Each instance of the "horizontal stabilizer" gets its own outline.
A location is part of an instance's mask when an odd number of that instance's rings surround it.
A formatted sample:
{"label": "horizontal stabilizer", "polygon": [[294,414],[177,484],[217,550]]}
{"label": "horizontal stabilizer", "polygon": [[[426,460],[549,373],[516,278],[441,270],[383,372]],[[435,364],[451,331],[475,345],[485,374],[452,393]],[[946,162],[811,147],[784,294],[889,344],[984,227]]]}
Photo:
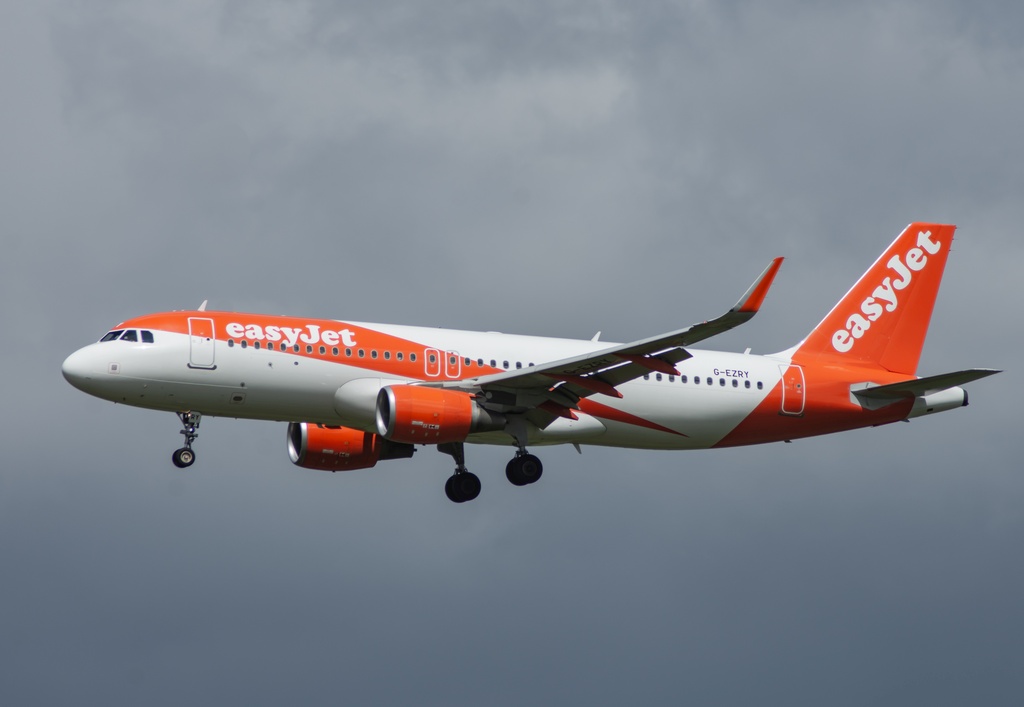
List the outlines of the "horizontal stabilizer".
{"label": "horizontal stabilizer", "polygon": [[863,388],[852,387],[851,392],[858,397],[879,400],[892,400],[910,398],[929,395],[958,386],[1001,372],[993,369],[970,369],[961,371],[914,379],[892,384],[876,386],[869,384]]}

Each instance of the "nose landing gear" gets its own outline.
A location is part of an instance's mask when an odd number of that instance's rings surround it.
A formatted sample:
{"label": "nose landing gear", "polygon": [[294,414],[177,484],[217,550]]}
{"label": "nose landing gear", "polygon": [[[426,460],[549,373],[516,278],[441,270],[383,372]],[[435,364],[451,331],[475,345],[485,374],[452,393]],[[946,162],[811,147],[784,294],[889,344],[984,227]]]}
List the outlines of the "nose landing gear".
{"label": "nose landing gear", "polygon": [[198,436],[198,430],[201,420],[201,414],[189,411],[177,413],[183,427],[179,434],[185,435],[185,446],[174,451],[172,455],[172,461],[177,468],[186,468],[192,465],[195,460],[195,454],[191,447],[194,441]]}

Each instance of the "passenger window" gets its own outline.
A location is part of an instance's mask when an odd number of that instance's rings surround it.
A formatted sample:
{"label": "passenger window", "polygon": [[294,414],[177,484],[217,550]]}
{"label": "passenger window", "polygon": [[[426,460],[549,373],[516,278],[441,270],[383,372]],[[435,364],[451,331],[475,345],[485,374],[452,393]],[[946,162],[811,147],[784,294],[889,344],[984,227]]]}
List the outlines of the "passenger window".
{"label": "passenger window", "polygon": [[663,377],[661,373],[657,373],[655,377],[657,381],[662,381]]}
{"label": "passenger window", "polygon": [[360,358],[364,358],[365,356],[365,350],[361,349],[359,349],[358,352],[358,357]]}
{"label": "passenger window", "polygon": [[319,353],[322,355],[326,354],[326,347],[322,345],[319,348]]}
{"label": "passenger window", "polygon": [[126,330],[121,338],[122,341],[136,342],[138,341],[137,334],[136,330]]}
{"label": "passenger window", "polygon": [[495,368],[497,367],[497,363],[496,360],[492,359],[491,358],[490,365],[491,367]]}
{"label": "passenger window", "polygon": [[311,354],[313,352],[313,348],[312,345],[307,345],[306,348],[306,352],[307,354]]}
{"label": "passenger window", "polygon": [[701,380],[699,376],[695,376],[694,381],[695,384],[699,385]]}
{"label": "passenger window", "polygon": [[435,354],[429,354],[428,359],[429,363],[433,364],[437,362],[437,358]]}
{"label": "passenger window", "polygon": [[680,382],[684,384],[688,382],[688,379],[686,375],[681,375],[680,378]]}
{"label": "passenger window", "polygon": [[339,355],[339,348],[337,347],[333,347],[332,350],[332,355],[336,357]]}
{"label": "passenger window", "polygon": [[391,355],[390,351],[385,351],[383,355],[384,360],[389,360],[391,359]]}
{"label": "passenger window", "polygon": [[115,340],[119,338],[123,332],[123,330],[115,330],[109,332],[102,337],[100,341],[105,342]]}
{"label": "passenger window", "polygon": [[415,353],[410,353],[409,358],[410,362],[416,362],[417,358],[417,354]]}
{"label": "passenger window", "polygon": [[749,379],[748,381],[747,379],[744,383],[745,388],[749,389],[751,386]]}
{"label": "passenger window", "polygon": [[154,337],[152,332],[147,330],[141,330],[141,339],[143,343],[154,343]]}
{"label": "passenger window", "polygon": [[648,373],[649,374],[644,374],[643,379],[646,380],[650,380],[650,374]]}
{"label": "passenger window", "polygon": [[668,381],[670,382],[674,382],[675,380],[675,376],[673,375],[669,375],[668,377]]}
{"label": "passenger window", "polygon": [[732,379],[732,386],[735,388],[739,387],[738,386],[738,380],[736,379]]}
{"label": "passenger window", "polygon": [[346,348],[345,351],[345,356],[347,357],[351,357],[352,353],[352,349],[350,348]]}
{"label": "passenger window", "polygon": [[243,349],[247,348],[247,340],[243,339],[244,340],[241,340],[240,344]]}
{"label": "passenger window", "polygon": [[485,366],[484,365],[484,360],[481,358],[477,360],[478,365],[481,367]]}
{"label": "passenger window", "polygon": [[273,351],[274,349],[275,351],[275,347],[273,342],[268,342],[267,345],[267,350]]}
{"label": "passenger window", "polygon": [[228,339],[227,343],[228,347],[234,347],[235,343],[233,339]]}
{"label": "passenger window", "polygon": [[468,367],[472,365],[472,361],[469,357],[465,357],[464,360],[464,365]]}
{"label": "passenger window", "polygon": [[299,353],[300,351],[300,347],[298,344],[294,344],[293,346],[293,350],[295,353]]}
{"label": "passenger window", "polygon": [[516,363],[516,367],[517,369],[521,369],[522,367],[522,363],[517,361]]}
{"label": "passenger window", "polygon": [[720,378],[719,383],[720,381],[720,386],[724,387],[726,385],[725,380],[724,378]]}
{"label": "passenger window", "polygon": [[758,381],[757,384],[757,388],[758,390],[762,390],[763,388],[763,383],[760,381]]}
{"label": "passenger window", "polygon": [[506,371],[509,367],[509,363],[506,359],[504,362],[503,360],[503,366]]}
{"label": "passenger window", "polygon": [[706,384],[710,386],[711,385],[713,385],[713,381],[711,377],[707,377],[706,380]]}
{"label": "passenger window", "polygon": [[396,355],[396,359],[399,361],[403,361],[404,357],[404,356],[403,352],[397,352]]}
{"label": "passenger window", "polygon": [[259,341],[255,341],[253,345],[256,350],[259,350],[261,347],[261,345]]}

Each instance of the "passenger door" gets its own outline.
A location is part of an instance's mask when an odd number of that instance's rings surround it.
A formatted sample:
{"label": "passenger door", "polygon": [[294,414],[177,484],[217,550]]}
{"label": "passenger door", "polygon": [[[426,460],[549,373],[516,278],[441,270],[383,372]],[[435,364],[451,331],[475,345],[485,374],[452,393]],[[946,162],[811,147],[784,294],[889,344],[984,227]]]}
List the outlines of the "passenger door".
{"label": "passenger door", "polygon": [[189,365],[191,368],[212,369],[216,368],[215,363],[215,332],[213,320],[208,318],[189,317],[188,321],[190,338],[190,361]]}
{"label": "passenger door", "polygon": [[803,372],[800,366],[794,364],[786,366],[779,366],[782,373],[782,391],[781,414],[799,416],[803,414],[806,397]]}

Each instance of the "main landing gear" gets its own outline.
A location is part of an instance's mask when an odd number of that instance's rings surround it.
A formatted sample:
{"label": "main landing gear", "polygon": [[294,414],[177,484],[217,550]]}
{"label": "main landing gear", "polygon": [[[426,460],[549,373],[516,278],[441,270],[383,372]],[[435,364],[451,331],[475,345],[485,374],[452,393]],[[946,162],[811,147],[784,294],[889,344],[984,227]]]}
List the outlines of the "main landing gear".
{"label": "main landing gear", "polygon": [[[460,503],[473,500],[479,496],[481,489],[480,479],[465,467],[464,443],[447,443],[438,445],[438,450],[453,457],[456,463],[456,468],[453,474],[445,483],[445,493],[451,502]],[[543,466],[539,458],[520,449],[506,467],[506,477],[514,486],[526,486],[539,480],[543,472]]]}
{"label": "main landing gear", "polygon": [[177,413],[183,427],[179,434],[185,435],[185,446],[176,450],[172,455],[172,462],[179,468],[186,468],[192,465],[195,460],[195,454],[191,447],[194,441],[198,436],[198,430],[201,420],[201,414],[189,411]]}
{"label": "main landing gear", "polygon": [[481,488],[481,483],[478,477],[467,469],[465,465],[464,444],[460,442],[448,443],[438,445],[438,450],[452,456],[456,463],[456,468],[453,474],[445,483],[445,492],[451,502],[460,503],[473,500],[479,495]]}
{"label": "main landing gear", "polygon": [[539,458],[520,449],[514,458],[509,461],[506,467],[506,477],[514,486],[525,486],[534,483],[539,480],[543,472],[543,466]]}

